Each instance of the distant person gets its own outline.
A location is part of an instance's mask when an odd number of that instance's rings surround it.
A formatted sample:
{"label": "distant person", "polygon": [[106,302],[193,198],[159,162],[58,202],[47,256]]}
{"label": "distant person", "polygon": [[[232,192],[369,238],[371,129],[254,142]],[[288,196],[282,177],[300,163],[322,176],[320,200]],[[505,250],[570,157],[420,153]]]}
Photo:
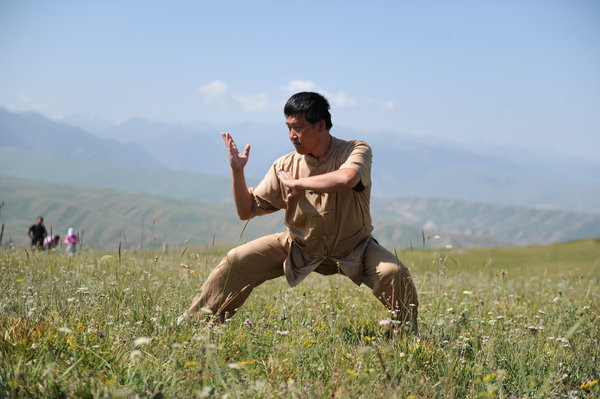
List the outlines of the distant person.
{"label": "distant person", "polygon": [[37,219],[37,223],[31,226],[28,230],[28,235],[31,241],[31,246],[38,249],[43,249],[43,242],[47,235],[47,231],[44,225],[44,219],[41,215]]}
{"label": "distant person", "polygon": [[44,249],[49,250],[53,250],[57,248],[60,244],[60,236],[58,235],[50,235],[45,237],[43,243]]}
{"label": "distant person", "polygon": [[302,92],[292,96],[285,105],[284,112],[289,138],[296,150],[275,161],[262,181],[256,187],[248,189],[243,171],[249,159],[250,145],[240,152],[230,133],[221,133],[227,149],[232,176],[233,196],[240,219],[245,220],[284,209],[287,231],[265,236],[230,250],[208,277],[187,311],[178,320],[178,324],[190,317],[197,317],[206,311],[221,320],[231,317],[246,300],[254,288],[268,280],[285,276],[290,286],[295,287],[313,271],[324,275],[339,274],[345,275],[358,285],[365,284],[371,289],[376,298],[390,310],[393,318],[402,326],[401,331],[411,331],[418,335],[417,316],[417,293],[408,268],[373,238],[370,210],[371,174],[372,153],[367,143],[356,140],[346,141],[334,137],[329,133],[332,126],[328,100],[318,93]]}
{"label": "distant person", "polygon": [[66,253],[71,255],[77,252],[77,245],[79,240],[77,235],[73,228],[71,226],[68,230],[64,240],[65,247],[65,251]]}

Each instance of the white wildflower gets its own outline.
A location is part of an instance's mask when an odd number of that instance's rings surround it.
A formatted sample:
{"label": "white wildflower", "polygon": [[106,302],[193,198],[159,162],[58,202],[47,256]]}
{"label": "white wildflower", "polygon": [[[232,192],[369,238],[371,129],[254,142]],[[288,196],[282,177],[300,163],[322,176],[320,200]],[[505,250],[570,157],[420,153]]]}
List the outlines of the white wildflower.
{"label": "white wildflower", "polygon": [[139,350],[132,350],[130,354],[130,360],[132,361],[136,361],[142,358],[143,355],[141,351]]}
{"label": "white wildflower", "polygon": [[149,344],[151,341],[151,339],[147,337],[137,337],[134,342],[134,346],[136,347]]}

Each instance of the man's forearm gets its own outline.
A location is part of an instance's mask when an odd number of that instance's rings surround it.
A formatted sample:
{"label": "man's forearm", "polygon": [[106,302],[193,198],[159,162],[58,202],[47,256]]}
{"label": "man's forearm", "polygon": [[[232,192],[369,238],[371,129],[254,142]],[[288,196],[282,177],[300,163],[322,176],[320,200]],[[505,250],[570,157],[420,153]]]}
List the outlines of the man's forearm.
{"label": "man's forearm", "polygon": [[234,200],[239,218],[243,220],[247,220],[251,218],[252,214],[252,197],[247,186],[243,169],[239,170],[232,169],[232,188]]}
{"label": "man's forearm", "polygon": [[295,179],[289,184],[296,190],[309,190],[317,192],[338,192],[351,189],[357,185],[360,181],[360,174],[353,169],[344,168],[339,170],[319,175]]}

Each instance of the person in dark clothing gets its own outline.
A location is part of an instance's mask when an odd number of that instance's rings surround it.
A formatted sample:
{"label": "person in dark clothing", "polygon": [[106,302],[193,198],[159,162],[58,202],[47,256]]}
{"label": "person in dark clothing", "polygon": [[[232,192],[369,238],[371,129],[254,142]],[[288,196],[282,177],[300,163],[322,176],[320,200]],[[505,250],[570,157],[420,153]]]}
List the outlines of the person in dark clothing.
{"label": "person in dark clothing", "polygon": [[31,241],[31,246],[38,248],[43,249],[43,241],[47,235],[47,231],[44,225],[44,219],[40,215],[37,219],[37,223],[31,226],[28,231],[28,235]]}

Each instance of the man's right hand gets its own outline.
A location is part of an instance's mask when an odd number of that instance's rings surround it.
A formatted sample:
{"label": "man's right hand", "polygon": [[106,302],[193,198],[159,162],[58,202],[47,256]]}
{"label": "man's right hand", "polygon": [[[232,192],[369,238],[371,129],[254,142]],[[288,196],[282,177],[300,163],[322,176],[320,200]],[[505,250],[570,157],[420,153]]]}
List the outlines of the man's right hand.
{"label": "man's right hand", "polygon": [[246,145],[243,153],[240,153],[230,133],[220,133],[226,145],[230,165],[233,170],[239,171],[243,170],[248,161],[250,149],[250,145],[248,144]]}

